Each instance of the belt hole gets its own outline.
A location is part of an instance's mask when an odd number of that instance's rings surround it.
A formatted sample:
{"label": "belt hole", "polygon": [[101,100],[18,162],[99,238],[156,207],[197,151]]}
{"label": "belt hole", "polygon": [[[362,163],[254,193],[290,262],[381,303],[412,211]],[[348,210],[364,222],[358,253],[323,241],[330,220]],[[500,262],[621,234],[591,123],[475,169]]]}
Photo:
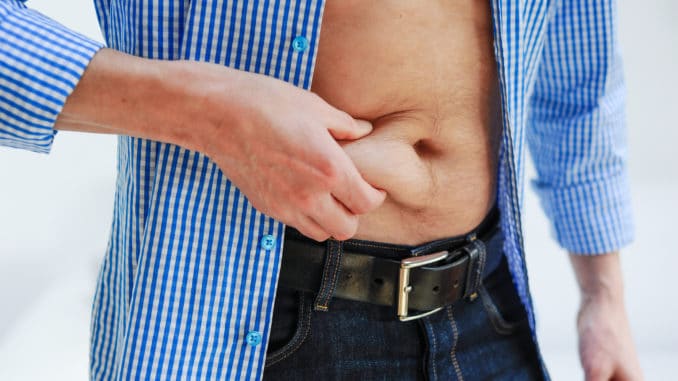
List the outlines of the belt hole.
{"label": "belt hole", "polygon": [[440,290],[439,285],[438,287],[437,285],[433,287],[432,291],[434,294],[438,294]]}
{"label": "belt hole", "polygon": [[455,288],[458,288],[459,284],[459,280],[455,280],[453,284],[454,289]]}
{"label": "belt hole", "polygon": [[374,281],[374,283],[381,286],[384,282],[383,279],[379,278],[375,278]]}

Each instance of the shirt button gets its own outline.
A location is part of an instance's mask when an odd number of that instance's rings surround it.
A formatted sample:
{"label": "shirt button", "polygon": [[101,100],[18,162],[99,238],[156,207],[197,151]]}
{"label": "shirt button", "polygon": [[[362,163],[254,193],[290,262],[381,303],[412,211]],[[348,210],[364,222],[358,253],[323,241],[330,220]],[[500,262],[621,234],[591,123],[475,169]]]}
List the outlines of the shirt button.
{"label": "shirt button", "polygon": [[260,243],[263,248],[268,251],[268,250],[272,250],[276,245],[276,240],[274,236],[272,235],[264,235],[261,239]]}
{"label": "shirt button", "polygon": [[302,52],[308,49],[309,44],[308,39],[303,36],[296,36],[293,40],[292,42],[292,46],[294,50],[298,52]]}
{"label": "shirt button", "polygon": [[246,343],[251,346],[256,346],[260,344],[261,344],[262,338],[261,334],[259,332],[255,331],[251,331],[247,333],[246,338]]}

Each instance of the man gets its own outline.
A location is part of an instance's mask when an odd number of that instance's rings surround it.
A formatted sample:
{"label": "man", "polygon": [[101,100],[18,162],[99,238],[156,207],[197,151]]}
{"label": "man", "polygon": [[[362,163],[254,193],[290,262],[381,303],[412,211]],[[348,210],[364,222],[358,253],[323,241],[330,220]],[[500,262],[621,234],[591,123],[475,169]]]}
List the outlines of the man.
{"label": "man", "polygon": [[[99,278],[92,318],[91,375],[93,379],[252,379],[278,379],[548,379],[539,357],[523,259],[520,213],[525,136],[532,148],[539,176],[536,183],[561,244],[568,249],[583,292],[578,323],[582,363],[589,380],[641,378],[625,314],[617,250],[631,239],[623,137],[623,85],[615,35],[613,2],[514,2],[509,0],[436,2],[262,1],[96,1],[100,22],[110,51],[46,19],[13,0],[0,0],[2,144],[48,153],[56,129],[119,134],[119,171],[112,235]],[[421,268],[405,269],[424,257],[432,261]]]}

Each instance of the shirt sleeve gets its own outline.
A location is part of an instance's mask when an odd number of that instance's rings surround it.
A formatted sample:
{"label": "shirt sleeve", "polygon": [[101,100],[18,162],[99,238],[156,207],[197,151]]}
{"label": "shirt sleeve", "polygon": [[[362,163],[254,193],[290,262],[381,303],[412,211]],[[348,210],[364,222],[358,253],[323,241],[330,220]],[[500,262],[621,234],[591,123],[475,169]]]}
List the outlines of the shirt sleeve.
{"label": "shirt sleeve", "polygon": [[556,240],[568,251],[579,254],[598,254],[617,250],[633,239],[633,226],[627,165],[627,147],[625,125],[625,87],[621,60],[618,47],[615,2],[611,0],[560,1],[551,18],[533,91],[529,104],[528,130],[527,139],[538,176],[532,183],[540,198],[544,210],[553,223]]}
{"label": "shirt sleeve", "polygon": [[0,0],[0,146],[19,148],[41,153],[49,153],[56,132],[53,127],[66,99],[74,89],[91,59],[102,45],[66,28],[36,11],[27,9],[22,2],[13,0]]}

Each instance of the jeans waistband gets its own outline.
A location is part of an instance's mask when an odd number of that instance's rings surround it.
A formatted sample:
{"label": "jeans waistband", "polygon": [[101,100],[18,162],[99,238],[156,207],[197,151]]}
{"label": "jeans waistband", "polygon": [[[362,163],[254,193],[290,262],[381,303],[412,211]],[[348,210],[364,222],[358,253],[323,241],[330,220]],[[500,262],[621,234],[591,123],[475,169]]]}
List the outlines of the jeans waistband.
{"label": "jeans waistband", "polygon": [[[345,241],[330,240],[318,242],[304,236],[292,228],[287,228],[279,286],[317,293],[314,309],[327,312],[332,297],[337,297],[386,305],[390,305],[403,300],[397,277],[403,277],[410,270],[402,270],[403,263],[415,263],[418,256],[422,258],[412,271],[407,293],[412,297],[411,307],[417,310],[431,310],[464,297],[473,296],[481,281],[498,267],[503,256],[502,245],[503,240],[499,226],[499,212],[494,208],[477,228],[466,234],[436,240],[413,246],[354,239]],[[404,316],[402,307],[398,316]],[[436,292],[440,288],[446,292]]]}
{"label": "jeans waistband", "polygon": [[[488,276],[493,270],[497,268],[503,256],[503,247],[504,237],[500,227],[500,213],[498,208],[494,206],[479,225],[467,233],[426,242],[419,245],[407,245],[359,239],[351,239],[338,242],[344,251],[351,251],[377,257],[399,260],[408,257],[428,254],[442,250],[455,249],[469,242],[470,237],[475,236],[481,239],[485,238],[484,242],[486,247],[487,261],[483,273],[483,277]],[[330,247],[323,242],[318,242],[305,236],[293,227],[287,226],[285,232],[285,240],[294,240],[325,247]]]}

